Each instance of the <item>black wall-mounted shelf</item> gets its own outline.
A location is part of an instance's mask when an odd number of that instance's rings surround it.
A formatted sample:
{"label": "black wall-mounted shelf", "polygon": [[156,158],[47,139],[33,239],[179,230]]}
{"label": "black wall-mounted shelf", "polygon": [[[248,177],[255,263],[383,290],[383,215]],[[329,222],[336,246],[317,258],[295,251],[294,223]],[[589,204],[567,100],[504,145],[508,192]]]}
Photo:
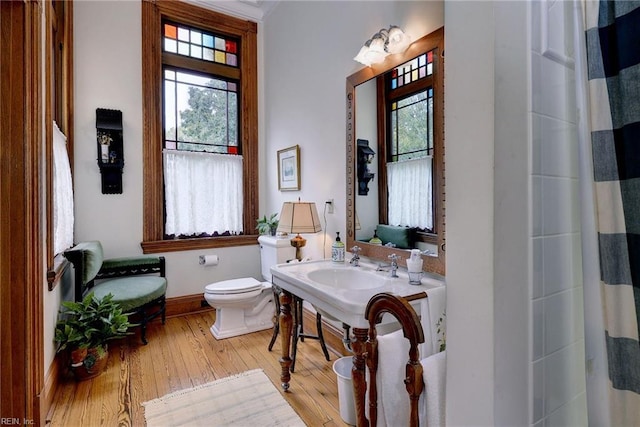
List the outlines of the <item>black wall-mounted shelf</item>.
{"label": "black wall-mounted shelf", "polygon": [[122,113],[120,110],[116,110],[97,108],[96,113],[97,143],[97,161],[101,174],[102,194],[120,194],[123,192],[122,187],[122,177],[124,165],[123,136]]}

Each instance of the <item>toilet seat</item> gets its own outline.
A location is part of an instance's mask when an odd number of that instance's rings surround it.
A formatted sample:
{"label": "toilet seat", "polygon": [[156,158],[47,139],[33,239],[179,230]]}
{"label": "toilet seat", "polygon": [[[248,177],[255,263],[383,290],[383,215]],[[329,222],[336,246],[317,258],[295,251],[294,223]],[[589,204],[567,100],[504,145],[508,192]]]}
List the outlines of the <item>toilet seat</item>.
{"label": "toilet seat", "polygon": [[211,283],[205,287],[205,293],[215,295],[228,295],[252,293],[256,291],[260,291],[266,287],[266,284],[251,277],[247,278],[234,279]]}

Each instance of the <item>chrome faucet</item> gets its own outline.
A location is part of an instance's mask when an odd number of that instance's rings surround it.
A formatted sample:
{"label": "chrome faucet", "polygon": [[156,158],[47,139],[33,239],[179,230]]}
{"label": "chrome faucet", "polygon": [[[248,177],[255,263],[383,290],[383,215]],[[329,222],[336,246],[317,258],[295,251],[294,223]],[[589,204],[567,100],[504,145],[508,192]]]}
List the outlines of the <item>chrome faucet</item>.
{"label": "chrome faucet", "polygon": [[398,278],[397,271],[398,265],[397,263],[398,257],[395,253],[390,255],[387,257],[391,260],[390,271],[391,272],[390,277],[394,278]]}
{"label": "chrome faucet", "polygon": [[389,271],[390,264],[386,264],[381,262],[380,261],[377,265],[376,271],[381,272],[381,271],[384,272]]}
{"label": "chrome faucet", "polygon": [[359,267],[359,262],[360,256],[359,258],[359,253],[361,249],[359,246],[354,246],[349,250],[354,254],[349,262],[352,266],[357,267]]}

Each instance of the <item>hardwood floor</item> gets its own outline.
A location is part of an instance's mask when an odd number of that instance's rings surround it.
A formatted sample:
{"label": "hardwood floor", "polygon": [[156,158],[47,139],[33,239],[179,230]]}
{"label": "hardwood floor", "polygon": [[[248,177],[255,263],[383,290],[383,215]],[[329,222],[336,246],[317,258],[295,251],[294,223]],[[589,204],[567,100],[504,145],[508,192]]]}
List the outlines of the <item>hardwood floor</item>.
{"label": "hardwood floor", "polygon": [[266,349],[273,331],[269,330],[217,341],[208,330],[216,318],[213,311],[168,318],[165,325],[155,321],[147,330],[148,346],[141,345],[138,334],[110,343],[107,371],[92,380],[78,382],[69,374],[62,379],[47,419],[49,426],[145,426],[144,411],[141,403],[177,390],[188,388],[251,369],[261,368],[297,413],[308,426],[346,426],[339,414],[336,376],[331,368],[338,356],[332,352],[329,363],[324,357],[317,341],[309,340],[298,344],[298,354],[289,392],[282,392],[280,385],[280,336],[271,352]]}

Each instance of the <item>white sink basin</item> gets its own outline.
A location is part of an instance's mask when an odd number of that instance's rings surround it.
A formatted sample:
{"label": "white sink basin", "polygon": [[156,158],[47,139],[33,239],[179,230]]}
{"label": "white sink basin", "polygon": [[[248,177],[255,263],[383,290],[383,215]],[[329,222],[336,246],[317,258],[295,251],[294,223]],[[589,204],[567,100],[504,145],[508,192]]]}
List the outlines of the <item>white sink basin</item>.
{"label": "white sink basin", "polygon": [[387,281],[382,276],[374,274],[370,272],[355,268],[348,269],[340,268],[330,268],[328,269],[319,269],[308,272],[307,276],[309,280],[324,285],[344,289],[360,290],[369,289],[373,289],[379,287],[383,287]]}
{"label": "white sink basin", "polygon": [[338,320],[354,328],[368,328],[368,322],[365,316],[365,311],[368,301],[375,295],[382,292],[388,292],[401,296],[414,296],[419,293],[428,292],[430,288],[444,286],[444,278],[428,275],[424,277],[420,286],[409,284],[406,271],[399,269],[397,278],[391,278],[389,272],[376,271],[376,264],[361,262],[360,267],[354,267],[347,264],[337,264],[329,260],[282,264],[271,267],[273,284],[301,298],[311,304],[325,317]]}

